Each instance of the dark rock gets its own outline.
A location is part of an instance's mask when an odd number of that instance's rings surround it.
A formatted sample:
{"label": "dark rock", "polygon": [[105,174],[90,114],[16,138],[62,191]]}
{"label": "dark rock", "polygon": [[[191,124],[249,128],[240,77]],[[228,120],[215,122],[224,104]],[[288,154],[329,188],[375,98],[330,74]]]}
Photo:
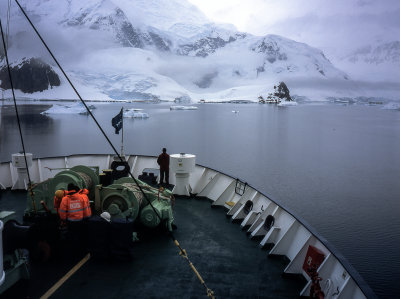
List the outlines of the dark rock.
{"label": "dark rock", "polygon": [[125,21],[120,24],[120,29],[117,34],[117,39],[121,42],[123,46],[128,47],[143,48],[144,45],[140,37],[140,33],[133,27],[131,23]]}
{"label": "dark rock", "polygon": [[250,49],[253,51],[259,53],[265,53],[266,55],[266,60],[271,64],[278,60],[287,60],[287,56],[285,53],[281,53],[280,51],[280,47],[278,45],[276,41],[267,40],[265,37],[262,41],[252,48]]}
{"label": "dark rock", "polygon": [[149,43],[150,45],[154,45],[158,50],[165,51],[170,51],[171,41],[164,39],[159,35],[156,33],[152,32],[148,32],[148,34],[150,37]]}
{"label": "dark rock", "polygon": [[[11,67],[11,72],[13,83],[14,88],[20,90],[25,93],[30,93],[47,90],[50,87],[56,86],[60,86],[60,80],[56,72],[52,68],[51,66],[36,58],[25,59],[19,64]],[[7,66],[3,66],[0,70],[0,78],[1,82],[0,87],[4,89],[11,89],[11,85],[9,80],[9,76]]]}
{"label": "dark rock", "polygon": [[287,86],[284,82],[280,82],[278,86],[279,87],[274,86],[275,92],[274,91],[274,96],[276,96],[281,99],[283,99],[286,101],[293,101],[293,100],[290,95],[290,92]]}
{"label": "dark rock", "polygon": [[192,51],[196,57],[206,57],[210,54],[214,53],[218,49],[223,47],[230,43],[231,43],[239,39],[245,38],[247,35],[238,33],[233,36],[230,36],[227,41],[218,36],[219,37],[205,37],[198,40],[193,43],[180,45],[177,54],[182,55],[189,55]]}

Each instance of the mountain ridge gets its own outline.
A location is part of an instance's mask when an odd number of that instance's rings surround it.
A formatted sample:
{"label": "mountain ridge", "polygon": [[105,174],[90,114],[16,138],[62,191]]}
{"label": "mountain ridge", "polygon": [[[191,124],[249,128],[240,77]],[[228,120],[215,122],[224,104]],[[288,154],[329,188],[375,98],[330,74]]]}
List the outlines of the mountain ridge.
{"label": "mountain ridge", "polygon": [[[346,81],[350,79],[348,75],[334,66],[319,49],[276,35],[257,36],[237,31],[234,26],[212,23],[199,11],[193,10],[193,6],[184,0],[165,1],[119,0],[93,0],[82,2],[75,0],[57,1],[57,11],[52,1],[29,1],[24,5],[29,15],[33,16],[39,28],[48,33],[49,29],[58,30],[57,41],[50,40],[56,51],[61,53],[65,67],[87,91],[87,95],[92,96],[95,89],[96,98],[103,95],[105,99],[129,99],[140,96],[172,100],[176,97],[187,95],[196,98],[246,97],[241,91],[250,90],[254,98],[278,82],[288,79],[308,78],[325,81],[333,80]],[[11,38],[11,50],[25,46],[16,37],[20,35],[27,36],[28,30],[16,27]],[[135,12],[126,8],[135,6],[140,13],[152,11],[147,21],[143,16],[135,18]],[[65,51],[69,40],[85,51]],[[163,6],[181,8],[169,15]],[[81,37],[79,45],[75,41],[77,36]],[[54,65],[51,60],[47,58],[47,64]],[[37,55],[44,60],[45,54]],[[20,15],[14,11],[14,18]],[[160,18],[160,22],[154,21],[156,17]]]}

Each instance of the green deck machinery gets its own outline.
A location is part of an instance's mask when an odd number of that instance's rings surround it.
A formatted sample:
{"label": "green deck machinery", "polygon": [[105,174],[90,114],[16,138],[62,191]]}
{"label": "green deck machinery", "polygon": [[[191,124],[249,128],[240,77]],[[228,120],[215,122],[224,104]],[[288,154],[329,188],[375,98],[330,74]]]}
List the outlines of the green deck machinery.
{"label": "green deck machinery", "polygon": [[118,218],[129,218],[133,220],[139,217],[141,223],[148,227],[155,227],[159,225],[161,221],[165,222],[168,229],[172,231],[173,214],[172,212],[173,198],[172,192],[166,189],[159,190],[150,186],[139,180],[137,180],[146,195],[147,201],[132,178],[127,177],[116,180],[112,185],[104,187],[101,185],[96,186],[95,197],[95,211],[108,211],[113,219]]}
{"label": "green deck machinery", "polygon": [[94,200],[94,194],[95,186],[99,184],[99,172],[98,167],[90,167],[79,165],[65,170],[58,173],[52,178],[33,186],[33,197],[28,193],[27,208],[25,212],[25,216],[31,216],[37,212],[42,213],[46,213],[45,206],[50,212],[55,213],[54,206],[54,195],[56,190],[67,190],[68,183],[72,183],[82,189],[85,188],[89,190],[89,199]]}
{"label": "green deck machinery", "polygon": [[167,229],[172,230],[173,215],[172,211],[173,199],[172,193],[168,189],[160,190],[149,185],[137,179],[137,181],[146,195],[146,199],[133,179],[129,177],[124,177],[114,181],[111,185],[105,186],[99,183],[99,174],[98,167],[90,167],[79,165],[65,170],[58,173],[52,178],[38,184],[33,187],[33,197],[28,193],[27,208],[25,212],[25,216],[32,216],[37,213],[50,213],[55,214],[53,203],[55,191],[61,189],[67,190],[68,183],[72,183],[82,189],[85,188],[89,190],[89,199],[93,203],[92,208],[93,214],[100,214],[105,211],[109,212],[112,219],[129,219],[133,221],[138,220],[147,227],[157,227],[161,222],[165,222]]}

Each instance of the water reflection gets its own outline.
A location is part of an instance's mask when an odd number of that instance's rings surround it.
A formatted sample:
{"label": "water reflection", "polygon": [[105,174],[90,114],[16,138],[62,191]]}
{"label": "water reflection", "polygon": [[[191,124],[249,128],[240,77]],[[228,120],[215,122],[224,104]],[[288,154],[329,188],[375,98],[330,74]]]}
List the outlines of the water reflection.
{"label": "water reflection", "polygon": [[[38,143],[39,141],[45,143],[50,141],[50,136],[54,134],[57,128],[52,118],[39,114],[44,109],[46,109],[50,106],[44,105],[31,105],[19,105],[18,109],[22,133],[24,138],[25,146]],[[0,159],[2,160],[6,160],[10,159],[10,153],[22,151],[22,148],[14,105],[3,105],[1,107],[0,142],[0,152],[1,150]]]}

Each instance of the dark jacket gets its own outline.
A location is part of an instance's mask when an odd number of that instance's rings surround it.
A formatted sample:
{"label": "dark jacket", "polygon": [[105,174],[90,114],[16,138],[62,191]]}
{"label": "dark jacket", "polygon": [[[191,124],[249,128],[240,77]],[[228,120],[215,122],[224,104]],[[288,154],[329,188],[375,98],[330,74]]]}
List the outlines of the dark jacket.
{"label": "dark jacket", "polygon": [[167,153],[163,153],[159,155],[157,161],[158,165],[160,165],[160,170],[165,170],[165,171],[169,170],[170,157]]}

